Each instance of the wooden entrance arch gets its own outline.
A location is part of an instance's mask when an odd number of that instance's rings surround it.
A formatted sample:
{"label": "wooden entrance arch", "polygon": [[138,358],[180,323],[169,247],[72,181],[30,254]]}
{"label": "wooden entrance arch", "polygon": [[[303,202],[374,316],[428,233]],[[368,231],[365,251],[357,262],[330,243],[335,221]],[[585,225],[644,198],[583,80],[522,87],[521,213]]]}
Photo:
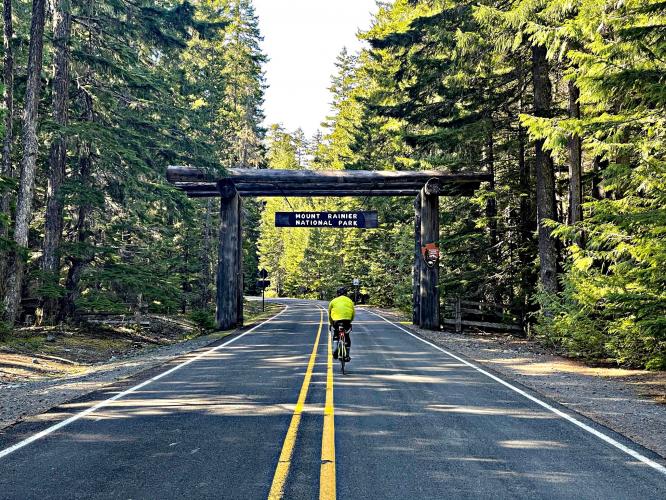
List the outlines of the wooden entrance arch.
{"label": "wooden entrance arch", "polygon": [[229,329],[243,324],[242,234],[241,205],[243,196],[273,196],[304,197],[331,196],[343,197],[356,196],[406,196],[415,197],[415,237],[413,279],[413,323],[426,329],[438,330],[440,326],[439,310],[438,265],[427,265],[421,250],[426,246],[439,243],[439,196],[471,196],[481,183],[490,180],[490,175],[482,173],[447,173],[436,171],[373,171],[351,170],[329,171],[252,169],[239,168],[229,169],[223,178],[192,167],[168,166],[167,179],[192,198],[221,197],[219,244],[217,274],[217,307],[216,318],[218,329]]}

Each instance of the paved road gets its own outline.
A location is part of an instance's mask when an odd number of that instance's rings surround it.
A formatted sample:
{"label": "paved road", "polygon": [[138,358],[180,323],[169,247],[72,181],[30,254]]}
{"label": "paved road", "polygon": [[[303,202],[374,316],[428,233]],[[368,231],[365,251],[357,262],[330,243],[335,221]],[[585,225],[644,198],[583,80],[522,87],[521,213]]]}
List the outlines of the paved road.
{"label": "paved road", "polygon": [[[327,318],[316,302],[291,301],[286,312],[238,339],[163,376],[4,456],[0,453],[0,499],[92,498],[137,499],[196,498],[266,499],[271,493],[286,498],[477,498],[666,498],[666,474],[639,460],[660,460],[638,446],[575,415],[589,429],[585,430],[506,386],[368,312],[360,311],[354,326],[352,360],[346,377],[328,360],[329,338],[320,321]],[[0,450],[33,434],[34,427],[23,425],[2,438]],[[72,412],[91,408],[87,401],[62,410]],[[605,433],[615,444],[605,442],[589,430]],[[628,455],[617,444],[639,452],[639,458]],[[114,394],[98,394],[100,401]]]}

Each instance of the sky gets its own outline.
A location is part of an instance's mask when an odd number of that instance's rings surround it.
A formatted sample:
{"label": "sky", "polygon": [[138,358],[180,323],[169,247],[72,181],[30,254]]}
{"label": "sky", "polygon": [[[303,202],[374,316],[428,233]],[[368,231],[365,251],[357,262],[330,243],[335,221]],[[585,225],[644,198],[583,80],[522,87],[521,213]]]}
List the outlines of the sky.
{"label": "sky", "polygon": [[330,111],[331,96],[328,90],[332,76],[335,72],[335,58],[345,46],[351,53],[361,49],[362,43],[356,39],[356,32],[369,28],[373,14],[377,9],[375,0],[254,0],[255,11],[259,18],[259,26],[264,39],[262,47],[269,60],[265,67],[268,88],[265,95],[265,125],[280,123],[290,132],[301,126],[307,136],[312,136]]}

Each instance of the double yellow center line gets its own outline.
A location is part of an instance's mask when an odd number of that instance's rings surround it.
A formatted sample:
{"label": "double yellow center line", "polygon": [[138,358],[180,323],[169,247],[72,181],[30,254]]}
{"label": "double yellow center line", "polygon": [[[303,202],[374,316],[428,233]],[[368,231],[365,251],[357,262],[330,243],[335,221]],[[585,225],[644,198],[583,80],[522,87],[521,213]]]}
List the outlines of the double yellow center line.
{"label": "double yellow center line", "polygon": [[328,335],[326,399],[325,405],[323,429],[321,458],[320,481],[320,500],[335,500],[336,496],[335,444],[334,419],[333,384],[333,369],[332,346],[331,335]]}
{"label": "double yellow center line", "polygon": [[[324,311],[321,309],[319,327],[294,412],[284,441],[269,494],[269,500],[283,499],[286,482],[292,461],[298,430],[310,383],[312,376],[324,322]],[[330,336],[328,336],[328,359],[326,397],[322,443],[320,478],[320,500],[332,500],[336,499],[335,470],[334,421],[333,404],[333,389],[332,348]]]}

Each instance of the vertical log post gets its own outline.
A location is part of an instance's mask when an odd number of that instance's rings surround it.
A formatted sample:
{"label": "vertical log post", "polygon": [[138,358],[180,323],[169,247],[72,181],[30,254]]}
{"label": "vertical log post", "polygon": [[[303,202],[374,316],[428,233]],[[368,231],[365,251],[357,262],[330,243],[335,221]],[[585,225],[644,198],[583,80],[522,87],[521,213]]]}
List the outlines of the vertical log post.
{"label": "vertical log post", "polygon": [[[420,268],[420,326],[425,329],[432,330],[440,330],[439,289],[439,259],[431,265],[427,265],[425,260],[422,261]],[[436,179],[431,179],[422,190],[420,195],[421,201],[421,244],[422,248],[429,244],[439,245],[439,195],[442,188]]]}
{"label": "vertical log post", "polygon": [[240,203],[238,194],[232,181],[219,181],[218,186],[221,197],[219,242],[217,276],[217,295],[216,300],[217,304],[216,319],[217,327],[221,330],[226,330],[236,327],[239,322],[239,308],[238,304],[239,294],[238,286],[239,254],[239,227],[240,223],[239,210]]}
{"label": "vertical log post", "polygon": [[421,249],[421,197],[419,193],[415,199],[414,203],[415,219],[415,225],[414,232],[415,242],[413,272],[413,311],[412,324],[418,326],[420,323],[420,277],[422,260]]}
{"label": "vertical log post", "polygon": [[237,289],[238,293],[237,304],[237,325],[241,327],[244,323],[244,286],[243,263],[243,240],[242,229],[243,225],[242,206],[242,198],[238,195],[238,232],[237,249],[238,253],[237,262]]}

